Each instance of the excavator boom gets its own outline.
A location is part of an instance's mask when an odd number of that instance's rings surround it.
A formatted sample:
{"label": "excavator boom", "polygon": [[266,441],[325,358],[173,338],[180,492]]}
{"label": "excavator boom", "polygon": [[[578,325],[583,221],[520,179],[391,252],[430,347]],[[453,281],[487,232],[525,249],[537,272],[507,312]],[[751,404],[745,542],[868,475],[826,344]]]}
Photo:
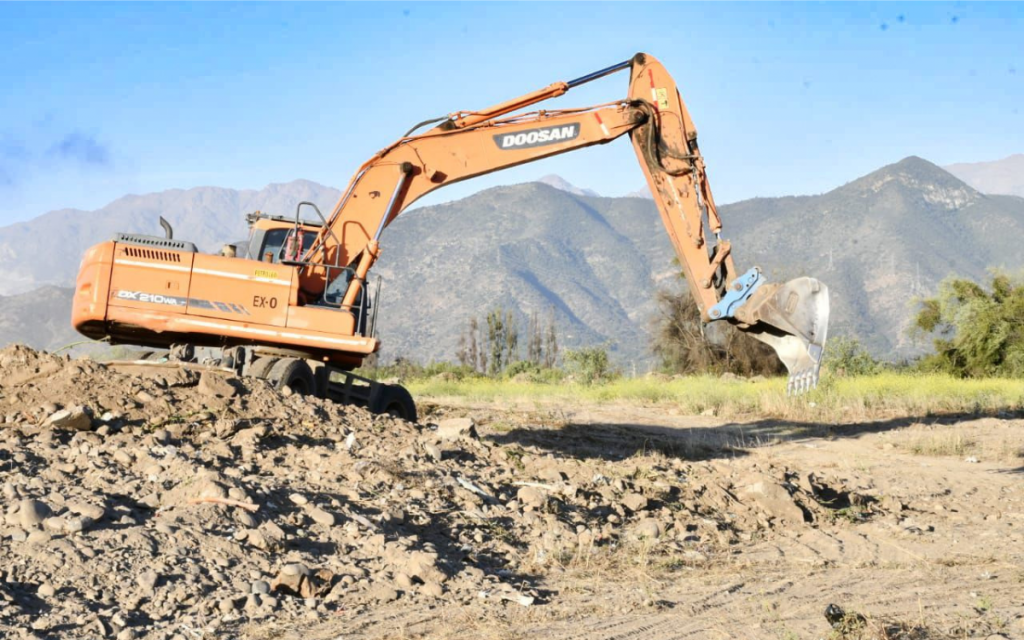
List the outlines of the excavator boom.
{"label": "excavator boom", "polygon": [[[86,335],[113,335],[138,344],[167,342],[169,337],[198,336],[225,344],[262,344],[306,353],[311,357],[355,364],[380,346],[362,323],[350,320],[365,304],[367,275],[381,252],[381,238],[388,225],[416,200],[438,188],[470,178],[629,135],[665,227],[705,322],[727,321],[774,347],[791,373],[790,390],[800,391],[816,382],[828,327],[828,288],[810,277],[781,284],[769,283],[757,268],[738,275],[709,185],[695,127],[671,76],[654,57],[639,53],[632,59],[568,82],[559,82],[485,109],[456,112],[424,124],[440,124],[414,135],[419,126],[369,159],[356,172],[333,211],[317,227],[305,227],[297,218],[289,237],[272,251],[257,250],[254,260],[211,261],[203,255],[183,256],[172,253],[182,242],[156,252],[133,249],[128,242],[94,246],[83,262],[73,322]],[[523,111],[593,80],[621,71],[629,71],[629,92],[623,100],[579,109]],[[189,293],[155,299],[145,289],[158,281],[154,269],[167,276],[166,288]],[[241,279],[248,307],[232,299],[227,281]],[[174,266],[149,264],[150,259],[175,261]],[[192,291],[204,293],[193,305]]]}

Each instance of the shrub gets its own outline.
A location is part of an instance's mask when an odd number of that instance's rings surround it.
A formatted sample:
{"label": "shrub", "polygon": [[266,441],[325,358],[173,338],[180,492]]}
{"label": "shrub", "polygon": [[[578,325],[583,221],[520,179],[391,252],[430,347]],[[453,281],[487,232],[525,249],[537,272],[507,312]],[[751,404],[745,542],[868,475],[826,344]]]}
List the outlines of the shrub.
{"label": "shrub", "polygon": [[915,318],[915,328],[918,332],[932,336],[936,353],[922,361],[922,368],[948,372],[963,377],[980,377],[993,376],[1024,377],[1024,282],[999,273],[992,277],[990,291],[969,280],[951,278],[943,282],[936,297],[920,301],[921,306]]}
{"label": "shrub", "polygon": [[841,335],[828,340],[825,351],[825,363],[834,375],[844,376],[872,375],[881,371],[882,365],[868,353],[856,339],[848,338]]}
{"label": "shrub", "polygon": [[576,376],[577,380],[585,384],[592,384],[610,379],[612,375],[608,354],[606,349],[602,347],[585,347],[573,350],[566,350],[563,357],[568,369]]}

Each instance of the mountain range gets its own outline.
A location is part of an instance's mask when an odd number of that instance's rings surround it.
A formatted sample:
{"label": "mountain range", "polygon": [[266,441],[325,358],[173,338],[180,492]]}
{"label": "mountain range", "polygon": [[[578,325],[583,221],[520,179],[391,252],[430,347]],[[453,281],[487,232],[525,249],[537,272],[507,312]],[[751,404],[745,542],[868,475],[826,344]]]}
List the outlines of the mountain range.
{"label": "mountain range", "polygon": [[945,170],[984,193],[994,194],[1024,196],[1024,154],[1015,154],[1003,159],[989,162],[967,163],[960,163],[943,166]]}
{"label": "mountain range", "polygon": [[[564,346],[606,344],[618,362],[647,364],[650,324],[656,313],[655,290],[679,286],[671,248],[652,201],[639,192],[631,197],[607,198],[574,187],[555,175],[543,181],[488,189],[463,199],[407,212],[384,232],[381,258],[374,271],[383,278],[379,324],[386,360],[400,356],[418,360],[451,359],[468,320],[500,305],[519,314],[522,328],[529,313],[553,314]],[[1024,197],[986,194],[925,159],[910,157],[820,195],[752,199],[720,207],[739,270],[758,264],[774,281],[812,274],[828,284],[832,295],[832,334],[859,337],[877,356],[911,356],[922,348],[905,334],[915,297],[935,292],[939,280],[953,274],[984,280],[988,268],[1022,269],[1024,256],[1017,248],[1024,236]],[[0,229],[0,265],[8,276],[0,285],[0,342],[16,340],[51,348],[75,338],[66,323],[72,286],[82,250],[121,231],[160,233],[157,218],[162,215],[174,225],[175,237],[193,240],[206,252],[245,236],[244,212],[259,210],[290,216],[299,200],[315,201],[326,214],[340,195],[335,189],[302,180],[249,191],[207,187],[122,198],[97,211],[62,210]]]}

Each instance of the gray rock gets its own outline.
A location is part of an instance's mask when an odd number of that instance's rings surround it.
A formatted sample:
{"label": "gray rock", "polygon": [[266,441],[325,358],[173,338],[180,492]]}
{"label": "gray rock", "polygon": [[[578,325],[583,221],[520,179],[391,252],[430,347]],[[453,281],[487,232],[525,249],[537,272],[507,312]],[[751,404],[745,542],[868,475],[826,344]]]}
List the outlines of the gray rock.
{"label": "gray rock", "polygon": [[309,575],[310,571],[304,564],[298,563],[290,563],[292,564],[287,564],[282,567],[281,572],[284,575]]}
{"label": "gray rock", "polygon": [[475,424],[471,418],[451,418],[443,420],[438,423],[437,436],[443,440],[452,440],[462,438],[478,438]]}
{"label": "gray rock", "polygon": [[18,512],[20,524],[27,529],[39,525],[52,515],[52,511],[49,506],[40,501],[32,499],[25,499],[20,502],[20,507]]}
{"label": "gray rock", "polygon": [[75,514],[77,514],[94,522],[101,520],[106,514],[106,509],[102,506],[94,504],[82,502],[72,502],[67,505],[69,511]]}
{"label": "gray rock", "polygon": [[63,429],[79,431],[86,431],[91,429],[92,423],[91,413],[86,406],[75,406],[55,412],[46,419],[46,425],[56,429]]}
{"label": "gray rock", "polygon": [[201,376],[198,384],[197,389],[202,394],[214,397],[223,398],[229,398],[234,396],[238,393],[238,389],[227,377],[208,371],[204,371]]}
{"label": "gray rock", "polygon": [[742,489],[739,493],[739,497],[744,500],[751,500],[767,514],[771,517],[795,524],[804,522],[803,512],[793,500],[787,490],[770,477],[763,475],[756,475],[740,485]]}
{"label": "gray rock", "polygon": [[316,523],[326,527],[330,527],[334,525],[336,521],[333,514],[317,507],[315,507],[309,510],[309,516]]}
{"label": "gray rock", "polygon": [[45,597],[53,597],[56,593],[56,591],[52,584],[45,582],[40,584],[37,590],[38,595]]}
{"label": "gray rock", "polygon": [[251,593],[256,594],[265,595],[270,593],[270,585],[267,581],[261,580],[257,580],[252,583],[251,588]]}
{"label": "gray rock", "polygon": [[524,486],[519,489],[517,493],[517,500],[524,505],[528,505],[533,507],[538,508],[546,504],[547,500],[547,495],[541,489],[528,486]]}
{"label": "gray rock", "polygon": [[633,535],[639,539],[654,540],[659,538],[662,534],[662,527],[660,522],[653,518],[644,518],[637,523],[633,529]]}
{"label": "gray rock", "polygon": [[648,499],[639,493],[630,493],[623,497],[621,502],[622,506],[632,512],[639,512],[648,508]]}

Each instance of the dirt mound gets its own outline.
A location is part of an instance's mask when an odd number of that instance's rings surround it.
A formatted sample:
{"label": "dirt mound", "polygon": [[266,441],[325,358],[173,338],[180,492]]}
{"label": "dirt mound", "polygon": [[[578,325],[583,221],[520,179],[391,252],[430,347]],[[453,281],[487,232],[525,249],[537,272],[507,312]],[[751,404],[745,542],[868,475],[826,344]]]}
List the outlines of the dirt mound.
{"label": "dirt mound", "polygon": [[414,424],[315,399],[284,395],[259,380],[241,380],[219,371],[158,366],[107,366],[86,360],[70,360],[16,346],[0,350],[0,637],[196,637],[208,633],[234,634],[247,621],[349,615],[394,600],[468,602],[486,599],[532,606],[552,599],[535,580],[536,574],[605,545],[637,544],[702,562],[705,551],[848,512],[867,517],[877,506],[836,479],[799,475],[768,465],[740,472],[727,464],[666,459],[655,462],[586,460],[478,436],[472,420],[459,418]]}

